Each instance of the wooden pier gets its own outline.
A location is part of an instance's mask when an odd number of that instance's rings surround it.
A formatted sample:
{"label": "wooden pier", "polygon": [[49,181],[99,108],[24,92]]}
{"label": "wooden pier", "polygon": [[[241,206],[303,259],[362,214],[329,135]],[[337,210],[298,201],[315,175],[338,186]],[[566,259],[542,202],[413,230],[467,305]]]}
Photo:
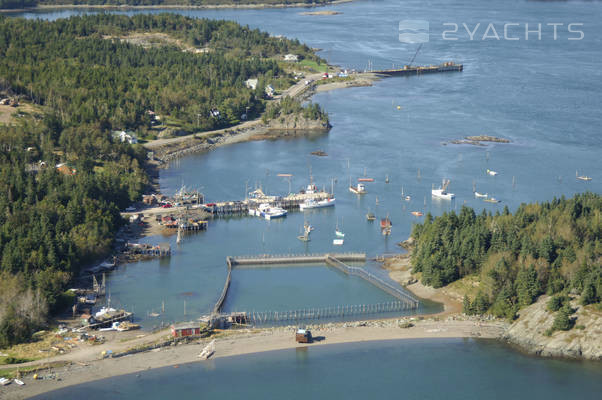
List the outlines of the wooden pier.
{"label": "wooden pier", "polygon": [[463,71],[463,64],[456,64],[452,62],[448,62],[440,65],[418,66],[407,66],[407,65],[402,68],[398,69],[381,70],[369,71],[372,73],[378,75],[390,77],[391,76],[399,76],[418,75],[431,73],[452,72],[458,72]]}
{"label": "wooden pier", "polygon": [[247,199],[238,201],[228,201],[204,204],[204,210],[214,215],[220,216],[242,214],[248,214],[250,209],[256,209],[262,204],[268,204],[272,207],[280,207],[288,210],[299,209],[301,203],[309,199],[317,201],[324,200],[333,196],[327,192],[305,193],[290,194],[287,196],[269,196],[264,194],[259,190],[255,190],[256,195]]}
{"label": "wooden pier", "polygon": [[397,301],[376,304],[348,305],[342,305],[330,307],[279,312],[275,311],[255,312],[242,312],[243,318],[248,323],[260,323],[271,322],[313,320],[323,318],[343,318],[355,315],[381,313],[415,309],[419,307],[419,301],[401,288],[389,283],[361,267],[348,266],[345,262],[366,262],[366,253],[329,253],[325,254],[269,255],[227,257],[226,262],[228,270],[225,284],[220,296],[213,309],[214,315],[220,314],[230,286],[232,270],[237,266],[243,267],[288,264],[326,264],[335,268],[348,275],[358,276],[394,297]]}

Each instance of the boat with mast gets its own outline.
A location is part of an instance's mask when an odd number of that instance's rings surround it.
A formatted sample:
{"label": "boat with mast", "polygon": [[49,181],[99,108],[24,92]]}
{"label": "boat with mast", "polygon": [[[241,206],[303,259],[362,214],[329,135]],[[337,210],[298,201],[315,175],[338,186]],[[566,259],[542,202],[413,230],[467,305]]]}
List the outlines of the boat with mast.
{"label": "boat with mast", "polygon": [[593,179],[590,177],[585,175],[581,176],[578,173],[578,171],[576,171],[576,179],[584,181],[590,181]]}
{"label": "boat with mast", "polygon": [[342,238],[346,237],[345,236],[345,234],[339,229],[338,220],[337,218],[337,222],[335,230],[335,236]]}
{"label": "boat with mast", "polygon": [[449,179],[443,179],[441,187],[437,189],[432,188],[432,197],[447,200],[451,200],[455,198],[455,194],[446,191],[448,187],[451,182]]}
{"label": "boat with mast", "polygon": [[391,231],[392,224],[388,214],[387,214],[386,218],[381,219],[380,224],[380,225],[382,232],[383,235],[390,235]]}

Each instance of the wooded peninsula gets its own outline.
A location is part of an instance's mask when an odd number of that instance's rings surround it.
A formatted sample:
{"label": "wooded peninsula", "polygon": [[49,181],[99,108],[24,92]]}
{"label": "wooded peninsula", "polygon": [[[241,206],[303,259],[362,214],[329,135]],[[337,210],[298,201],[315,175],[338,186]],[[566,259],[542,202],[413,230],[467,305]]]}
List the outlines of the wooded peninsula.
{"label": "wooded peninsula", "polygon": [[[142,146],[118,139],[114,132],[134,131],[141,137],[152,136],[160,115],[162,124],[175,126],[187,132],[197,132],[235,125],[242,119],[259,117],[266,109],[265,85],[287,88],[295,80],[280,65],[282,56],[291,53],[313,62],[322,62],[308,47],[294,40],[278,37],[231,22],[189,18],[173,14],[124,16],[106,14],[48,21],[0,17],[0,95],[28,105],[28,113],[21,109],[11,123],[0,125],[0,288],[0,347],[28,340],[33,332],[46,324],[49,314],[73,302],[72,294],[64,291],[82,266],[106,256],[111,250],[116,231],[125,223],[118,212],[140,198],[150,182],[144,167],[147,155]],[[270,116],[293,110],[309,118],[327,118],[316,104],[303,107],[290,98],[278,110],[270,109]],[[244,82],[252,78],[258,80],[255,89]]]}

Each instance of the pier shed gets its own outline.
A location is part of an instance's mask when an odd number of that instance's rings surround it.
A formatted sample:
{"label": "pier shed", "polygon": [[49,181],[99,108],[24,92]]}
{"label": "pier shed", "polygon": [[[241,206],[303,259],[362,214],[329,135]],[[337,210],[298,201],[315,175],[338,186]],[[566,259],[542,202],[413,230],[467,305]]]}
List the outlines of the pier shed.
{"label": "pier shed", "polygon": [[187,323],[183,323],[171,325],[171,333],[174,338],[181,337],[200,335],[200,323],[188,322]]}

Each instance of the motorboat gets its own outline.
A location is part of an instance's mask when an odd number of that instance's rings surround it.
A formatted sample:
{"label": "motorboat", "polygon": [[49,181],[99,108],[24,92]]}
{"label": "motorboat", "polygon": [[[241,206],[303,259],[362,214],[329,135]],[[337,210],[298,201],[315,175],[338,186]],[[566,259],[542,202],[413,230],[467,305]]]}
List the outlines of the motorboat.
{"label": "motorboat", "polygon": [[351,186],[350,184],[349,191],[351,192],[359,195],[367,193],[365,187],[365,185],[361,183],[358,183],[357,186]]}
{"label": "motorboat", "polygon": [[498,172],[488,169],[487,170],[487,174],[491,176],[495,176],[498,175]]}
{"label": "motorboat", "polygon": [[446,180],[444,179],[442,183],[442,186],[438,189],[432,189],[432,197],[447,200],[451,200],[455,198],[455,194],[447,192],[446,190],[450,183],[450,180]]}
{"label": "motorboat", "polygon": [[250,215],[258,216],[269,220],[284,217],[287,215],[287,210],[279,207],[273,206],[268,205],[270,204],[265,203],[260,205],[257,209],[250,209],[249,212]]}
{"label": "motorboat", "polygon": [[486,194],[482,194],[478,192],[475,191],[474,194],[476,198],[487,198],[488,196],[487,192]]}
{"label": "motorboat", "polygon": [[317,208],[330,207],[335,205],[336,200],[333,196],[333,198],[330,198],[322,200],[307,199],[302,203],[300,205],[300,210],[303,211],[307,209],[313,209]]}

